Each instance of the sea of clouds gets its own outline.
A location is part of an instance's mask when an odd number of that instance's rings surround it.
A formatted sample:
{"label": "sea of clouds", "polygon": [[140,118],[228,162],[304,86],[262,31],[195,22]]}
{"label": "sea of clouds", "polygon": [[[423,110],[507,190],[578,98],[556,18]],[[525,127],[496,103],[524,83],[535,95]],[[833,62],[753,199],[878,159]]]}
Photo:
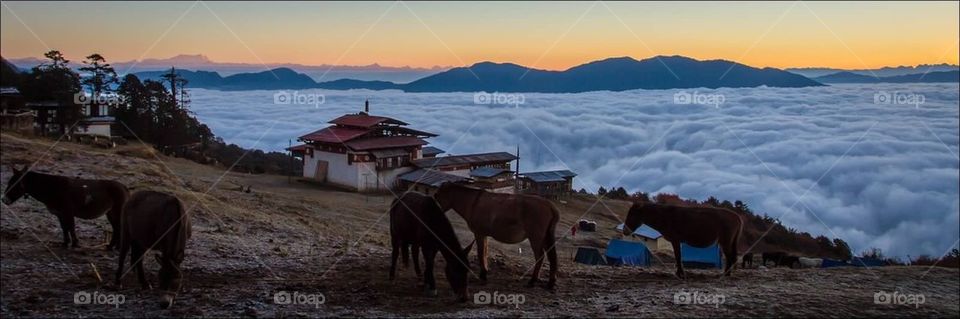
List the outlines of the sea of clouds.
{"label": "sea of clouds", "polygon": [[644,90],[566,94],[405,93],[397,91],[330,91],[326,90],[225,92],[199,89],[191,90],[192,111],[226,141],[250,148],[281,150],[297,137],[323,127],[334,117],[362,110],[364,100],[370,99],[372,114],[393,117],[411,123],[410,127],[440,134],[429,142],[451,154],[520,150],[522,171],[568,168],[578,174],[574,187],[595,191],[599,187],[624,186],[628,191],[667,192],[701,200],[713,195],[722,200],[743,200],[756,212],[779,218],[785,226],[819,235],[844,238],[857,253],[876,246],[891,256],[942,255],[956,245],[960,226],[960,181],[958,89],[956,84],[871,84],[800,88],[772,88],[676,90]]}

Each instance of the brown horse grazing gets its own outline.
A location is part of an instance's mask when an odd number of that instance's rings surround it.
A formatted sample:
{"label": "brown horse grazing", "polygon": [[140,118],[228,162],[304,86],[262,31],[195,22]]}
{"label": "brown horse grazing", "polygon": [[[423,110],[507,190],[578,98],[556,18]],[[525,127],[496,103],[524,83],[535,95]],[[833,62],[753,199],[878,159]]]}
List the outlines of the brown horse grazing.
{"label": "brown horse grazing", "polygon": [[160,265],[159,276],[161,289],[164,293],[162,307],[169,308],[173,303],[173,299],[181,287],[182,273],[180,266],[184,259],[186,242],[192,236],[190,218],[181,201],[173,195],[154,191],[140,191],[133,194],[125,207],[121,222],[122,227],[119,260],[116,275],[116,285],[120,287],[124,269],[123,265],[127,252],[132,250],[131,267],[135,267],[141,286],[145,289],[151,288],[145,277],[142,264],[144,256],[150,248],[160,252],[156,259]]}
{"label": "brown horse grazing", "polygon": [[625,235],[630,234],[641,225],[646,224],[660,232],[666,240],[671,242],[675,255],[677,269],[676,273],[679,278],[686,278],[681,259],[681,241],[693,247],[708,247],[718,242],[725,258],[724,276],[729,276],[732,269],[736,264],[738,244],[743,225],[741,218],[734,212],[720,208],[679,206],[648,203],[634,203],[628,214],[623,231]]}
{"label": "brown horse grazing", "polygon": [[395,276],[398,254],[403,246],[410,245],[414,247],[413,258],[416,265],[419,257],[416,248],[421,247],[425,259],[424,286],[427,295],[436,295],[436,286],[433,267],[436,255],[439,251],[446,261],[445,274],[459,302],[467,302],[467,292],[468,274],[467,255],[473,244],[462,250],[458,239],[452,226],[443,211],[431,197],[418,193],[408,192],[393,201],[390,212],[390,225],[392,245],[390,276],[391,281]]}
{"label": "brown horse grazing", "polygon": [[559,210],[549,201],[540,197],[528,195],[494,193],[455,183],[443,183],[434,196],[444,212],[452,208],[465,220],[476,238],[478,258],[481,267],[480,280],[485,283],[488,270],[487,255],[488,246],[487,237],[492,237],[499,242],[514,244],[529,239],[536,260],[528,286],[534,286],[538,280],[545,253],[550,260],[550,277],[546,288],[555,289],[558,267],[557,255],[555,247],[555,231],[559,218]]}
{"label": "brown horse grazing", "polygon": [[79,247],[79,242],[75,230],[75,217],[85,219],[94,219],[106,214],[113,230],[113,235],[107,248],[111,249],[118,246],[119,224],[118,220],[124,205],[129,196],[129,189],[123,184],[115,181],[82,179],[27,171],[26,167],[20,171],[12,166],[13,174],[8,181],[6,190],[3,197],[3,203],[9,205],[25,195],[32,197],[45,205],[50,212],[58,218],[63,234],[63,246],[68,248],[72,242],[72,247]]}

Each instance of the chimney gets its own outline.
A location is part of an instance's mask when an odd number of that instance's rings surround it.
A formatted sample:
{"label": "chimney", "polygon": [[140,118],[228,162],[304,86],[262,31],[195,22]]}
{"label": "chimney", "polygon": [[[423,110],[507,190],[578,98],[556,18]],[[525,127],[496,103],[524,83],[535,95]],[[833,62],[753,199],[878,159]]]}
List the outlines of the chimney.
{"label": "chimney", "polygon": [[364,111],[366,114],[369,114],[369,100],[365,100],[365,104]]}

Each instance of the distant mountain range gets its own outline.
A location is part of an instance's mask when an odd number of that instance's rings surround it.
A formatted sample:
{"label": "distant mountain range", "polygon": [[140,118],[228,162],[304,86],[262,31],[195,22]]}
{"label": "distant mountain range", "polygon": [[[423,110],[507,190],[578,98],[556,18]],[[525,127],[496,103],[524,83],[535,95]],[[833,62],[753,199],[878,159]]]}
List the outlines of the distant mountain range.
{"label": "distant mountain range", "polygon": [[[288,63],[261,65],[263,64],[215,62],[203,55],[189,55],[183,54],[165,59],[145,59],[138,61],[111,62],[118,73],[135,73],[154,70],[168,69],[173,66],[179,69],[213,71],[225,76],[241,73],[252,73],[279,68],[289,68],[305,74],[318,81],[343,79],[348,78],[366,80],[386,80],[404,83],[446,70],[451,67],[437,66],[429,68],[422,68],[405,66],[401,67],[382,66],[378,64],[356,66],[344,65],[308,65]],[[28,57],[9,59],[11,63],[22,69],[29,69],[46,61],[39,58]],[[70,62],[70,66],[76,68],[81,66],[82,58],[76,58]]]}
{"label": "distant mountain range", "polygon": [[[719,60],[702,61],[678,56],[661,56],[637,61],[630,57],[614,58],[591,62],[562,71],[539,70],[508,63],[481,62],[468,67],[455,68],[403,84],[384,81],[369,81],[346,79],[316,83],[308,77],[289,68],[281,68],[263,72],[238,74],[223,77],[213,72],[183,70],[179,71],[189,82],[190,87],[225,90],[290,89],[317,88],[343,90],[356,89],[369,89],[374,90],[397,89],[409,92],[534,92],[571,93],[602,90],[617,91],[640,89],[747,87],[767,86],[774,87],[795,87],[818,86],[822,84],[802,76],[771,68],[758,69],[734,62]],[[140,78],[158,79],[164,71],[136,72]]]}
{"label": "distant mountain range", "polygon": [[592,62],[561,71],[552,71],[533,69],[514,64],[484,62],[465,68],[456,68],[403,85],[401,89],[412,92],[446,92],[459,91],[571,93],[602,90],[617,91],[640,89],[703,88],[768,86],[773,87],[797,87],[818,86],[822,84],[802,76],[772,68],[759,69],[734,62],[722,60],[702,61],[680,56],[659,56],[638,61],[629,57],[613,58]]}
{"label": "distant mountain range", "polygon": [[878,77],[850,72],[840,72],[813,78],[818,82],[831,84],[836,83],[930,83],[960,82],[960,71],[938,71],[934,72],[900,75],[894,76]]}
{"label": "distant mountain range", "polygon": [[955,71],[960,70],[960,66],[948,64],[921,64],[923,65],[911,66],[885,67],[873,69],[853,69],[849,70],[832,68],[787,68],[786,71],[812,78],[816,78],[837,73],[845,72],[876,77],[885,77],[946,71]]}
{"label": "distant mountain range", "polygon": [[[139,62],[141,66],[155,66],[153,70],[133,73],[142,79],[157,79],[170,68],[166,63],[177,63],[178,72],[189,81],[188,87],[221,90],[263,90],[315,88],[337,90],[363,89],[376,90],[396,89],[411,92],[523,92],[572,93],[592,91],[619,91],[637,89],[711,88],[732,87],[804,87],[838,83],[871,83],[958,82],[957,66],[945,65],[886,68],[880,69],[887,73],[912,70],[917,73],[875,77],[863,70],[841,71],[810,78],[803,75],[774,68],[756,68],[727,60],[697,60],[680,56],[660,56],[639,60],[628,57],[609,58],[580,65],[561,71],[541,70],[510,63],[481,62],[468,67],[459,67],[430,73],[406,83],[389,81],[346,78],[319,82],[309,75],[288,66],[265,71],[245,72],[228,74],[209,70],[190,70],[188,66],[219,65],[235,65],[212,62],[204,56],[181,55],[170,59],[147,59]],[[24,59],[14,59],[10,61],[24,71],[33,66],[23,66]],[[374,65],[363,67],[345,67],[383,71]],[[833,69],[801,69],[814,73]],[[932,71],[925,74],[916,70],[935,70],[948,69],[948,71]],[[115,68],[122,73],[123,63],[117,63]]]}

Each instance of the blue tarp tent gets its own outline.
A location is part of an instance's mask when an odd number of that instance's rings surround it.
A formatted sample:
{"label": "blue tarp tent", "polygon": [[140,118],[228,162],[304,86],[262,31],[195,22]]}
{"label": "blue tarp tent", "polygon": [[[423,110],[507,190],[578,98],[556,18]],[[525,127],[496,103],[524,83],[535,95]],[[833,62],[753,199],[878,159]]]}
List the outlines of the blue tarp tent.
{"label": "blue tarp tent", "polygon": [[681,242],[682,262],[685,267],[698,268],[722,268],[721,250],[716,242],[711,246],[704,248],[694,247]]}
{"label": "blue tarp tent", "polygon": [[645,245],[643,243],[627,241],[617,239],[613,239],[608,244],[606,252],[607,263],[610,265],[622,265],[645,266],[650,266],[652,255]]}
{"label": "blue tarp tent", "polygon": [[836,260],[830,259],[823,259],[823,261],[821,264],[821,268],[842,267],[847,266],[851,266],[845,261]]}
{"label": "blue tarp tent", "polygon": [[591,265],[605,265],[606,261],[604,260],[603,256],[598,249],[594,248],[586,247],[578,247],[577,253],[575,257],[575,261],[579,263]]}

